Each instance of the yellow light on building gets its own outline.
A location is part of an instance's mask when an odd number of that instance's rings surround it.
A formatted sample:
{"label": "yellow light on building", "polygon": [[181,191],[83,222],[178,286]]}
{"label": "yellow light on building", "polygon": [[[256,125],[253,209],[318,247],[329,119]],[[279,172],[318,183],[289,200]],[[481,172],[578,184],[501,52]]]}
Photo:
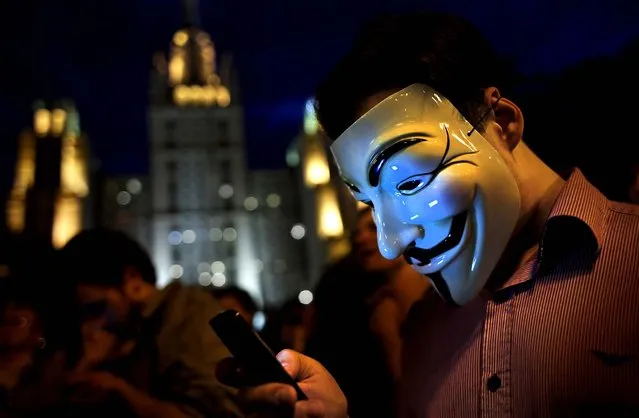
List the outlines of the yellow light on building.
{"label": "yellow light on building", "polygon": [[181,83],[184,80],[186,67],[184,58],[180,54],[172,57],[169,63],[169,80],[172,85],[176,85]]}
{"label": "yellow light on building", "polygon": [[81,152],[78,148],[75,141],[65,141],[62,151],[61,170],[60,174],[61,186],[61,192],[64,194],[71,194],[77,197],[82,198],[87,196],[89,192],[88,178],[87,171],[86,162]]}
{"label": "yellow light on building", "polygon": [[317,224],[318,235],[322,238],[334,238],[341,237],[344,232],[343,224],[340,210],[335,190],[331,187],[325,186],[317,190],[318,226]]}
{"label": "yellow light on building", "polygon": [[213,60],[214,58],[214,50],[212,46],[210,45],[206,45],[208,46],[203,47],[201,52],[202,56],[205,60]]}
{"label": "yellow light on building", "polygon": [[35,179],[35,169],[36,147],[35,139],[32,134],[23,134],[19,143],[18,158],[16,166],[15,177],[12,192],[13,195],[24,197],[28,189],[32,186]]}
{"label": "yellow light on building", "polygon": [[306,186],[311,188],[326,184],[330,181],[330,169],[329,169],[327,157],[324,151],[314,138],[308,138],[307,141],[306,154],[304,157],[304,179]]}
{"label": "yellow light on building", "polygon": [[199,32],[196,36],[196,41],[201,45],[205,45],[210,43],[210,39],[209,35],[204,32]]}
{"label": "yellow light on building", "polygon": [[179,47],[183,47],[188,42],[189,38],[188,34],[184,30],[180,30],[174,34],[173,41],[174,44]]}
{"label": "yellow light on building", "polygon": [[203,89],[203,98],[204,104],[208,105],[212,105],[214,104],[216,100],[217,94],[216,88],[213,86],[204,86]]}
{"label": "yellow light on building", "polygon": [[[52,222],[52,243],[58,248],[64,245],[67,241],[81,230],[83,222],[83,198],[89,194],[88,163],[83,139],[80,135],[79,117],[73,105],[67,103],[62,107],[51,110],[41,108],[34,113],[34,121],[33,132],[29,131],[21,136],[19,146],[14,183],[6,207],[7,224],[11,231],[18,233],[29,227],[26,217],[27,207],[27,196],[35,181],[36,159],[36,151],[41,142],[36,136],[43,136],[51,134],[61,136],[60,172],[51,174],[60,176],[60,187],[54,202],[54,212]],[[48,158],[59,158],[56,154]],[[36,211],[42,211],[36,205]]]}
{"label": "yellow light on building", "polygon": [[212,62],[206,62],[206,61],[202,63],[202,66],[200,71],[201,79],[208,79],[208,75],[210,75],[214,70],[214,66]]}
{"label": "yellow light on building", "polygon": [[77,197],[62,196],[56,202],[52,235],[53,237],[53,244],[55,248],[61,248],[74,236],[82,230],[82,212],[81,201]]}
{"label": "yellow light on building", "polygon": [[20,139],[14,182],[6,207],[7,224],[10,230],[15,233],[19,233],[23,231],[25,226],[26,196],[27,192],[34,182],[35,178],[35,154],[36,138],[30,133],[23,135]]}
{"label": "yellow light on building", "polygon": [[6,208],[7,214],[7,222],[9,230],[15,233],[19,233],[24,230],[25,222],[25,211],[26,207],[24,199],[11,198],[7,202]]}
{"label": "yellow light on building", "polygon": [[177,105],[182,106],[186,105],[190,99],[190,91],[188,87],[183,85],[179,85],[174,88],[173,92],[173,96],[174,100]]}
{"label": "yellow light on building", "polygon": [[67,113],[65,110],[59,108],[54,110],[51,114],[51,130],[53,134],[58,136],[62,134],[65,128]]}
{"label": "yellow light on building", "polygon": [[34,114],[34,132],[39,136],[44,136],[48,134],[51,128],[51,113],[46,109],[38,109]]}
{"label": "yellow light on building", "polygon": [[202,87],[197,85],[190,87],[190,91],[191,99],[195,104],[204,104],[205,100],[205,93]]}
{"label": "yellow light on building", "polygon": [[224,86],[219,86],[217,90],[217,101],[220,107],[228,107],[231,101],[231,98],[229,90]]}
{"label": "yellow light on building", "polygon": [[220,77],[216,74],[211,74],[207,76],[207,82],[209,85],[216,86],[220,85],[221,79],[220,81]]}

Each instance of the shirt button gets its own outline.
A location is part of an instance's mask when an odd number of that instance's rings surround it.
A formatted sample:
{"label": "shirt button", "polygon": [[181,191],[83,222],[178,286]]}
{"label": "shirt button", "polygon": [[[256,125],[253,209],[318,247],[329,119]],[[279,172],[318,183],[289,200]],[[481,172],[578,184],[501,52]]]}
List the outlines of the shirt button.
{"label": "shirt button", "polygon": [[493,374],[487,381],[487,389],[491,392],[496,392],[501,386],[501,379],[495,374]]}

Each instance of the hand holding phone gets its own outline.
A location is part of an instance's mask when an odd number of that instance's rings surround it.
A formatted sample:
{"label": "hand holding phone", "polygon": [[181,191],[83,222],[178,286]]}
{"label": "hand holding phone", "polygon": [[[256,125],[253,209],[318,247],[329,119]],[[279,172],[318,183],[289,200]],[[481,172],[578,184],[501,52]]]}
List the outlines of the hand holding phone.
{"label": "hand holding phone", "polygon": [[210,321],[210,325],[231,353],[240,363],[258,384],[273,383],[283,383],[292,386],[296,391],[298,400],[307,400],[307,397],[278,361],[274,353],[237,311],[227,310],[218,314]]}

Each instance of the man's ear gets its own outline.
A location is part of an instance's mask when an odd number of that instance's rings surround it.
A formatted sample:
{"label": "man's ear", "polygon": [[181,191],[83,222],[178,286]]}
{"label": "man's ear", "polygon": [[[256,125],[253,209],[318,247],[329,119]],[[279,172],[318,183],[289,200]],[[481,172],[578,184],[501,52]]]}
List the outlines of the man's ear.
{"label": "man's ear", "polygon": [[498,130],[501,138],[504,142],[508,149],[512,151],[522,140],[524,125],[524,120],[523,115],[519,107],[513,102],[506,98],[501,96],[499,90],[493,86],[485,90],[484,95],[484,103],[493,109],[494,117],[488,123],[493,123]]}

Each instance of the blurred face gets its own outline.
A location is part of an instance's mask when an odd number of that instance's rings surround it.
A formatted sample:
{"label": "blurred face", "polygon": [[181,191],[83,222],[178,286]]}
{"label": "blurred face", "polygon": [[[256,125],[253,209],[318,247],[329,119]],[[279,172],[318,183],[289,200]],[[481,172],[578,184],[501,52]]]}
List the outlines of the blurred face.
{"label": "blurred face", "polygon": [[140,308],[132,303],[121,290],[116,288],[83,284],[78,286],[77,291],[77,296],[81,311],[84,327],[107,330],[117,334],[121,333],[129,327],[138,324],[133,324],[134,319],[138,317],[140,313]]}
{"label": "blurred face", "polygon": [[41,345],[42,332],[36,311],[28,307],[14,306],[7,306],[0,314],[0,361],[12,361],[14,357],[29,353],[34,349]]}
{"label": "blurred face", "polygon": [[363,268],[368,272],[384,272],[392,269],[404,263],[401,259],[390,260],[382,256],[379,250],[377,242],[377,228],[373,216],[372,210],[368,210],[359,217],[356,228],[354,232],[353,243],[354,250],[358,261]]}
{"label": "blurred face", "polygon": [[391,260],[403,254],[408,262],[419,272],[428,276],[441,296],[453,304],[463,305],[476,296],[486,283],[508,242],[519,217],[520,197],[515,178],[498,152],[458,111],[448,100],[426,85],[415,84],[387,97],[364,114],[332,144],[331,149],[344,181],[352,190],[356,198],[374,208],[374,218],[377,225],[377,241],[382,255]]}

